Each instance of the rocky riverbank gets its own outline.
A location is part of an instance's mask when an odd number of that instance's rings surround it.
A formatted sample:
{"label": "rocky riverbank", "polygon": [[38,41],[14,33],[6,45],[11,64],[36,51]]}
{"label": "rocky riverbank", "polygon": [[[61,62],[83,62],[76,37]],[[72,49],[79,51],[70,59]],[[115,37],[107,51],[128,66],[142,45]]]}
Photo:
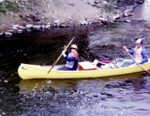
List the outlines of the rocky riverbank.
{"label": "rocky riverbank", "polygon": [[131,1],[125,0],[74,0],[56,0],[44,0],[46,1],[38,0],[33,0],[35,1],[27,0],[22,0],[21,2],[17,4],[18,9],[9,11],[10,10],[6,10],[5,13],[0,13],[1,17],[0,28],[0,36],[3,37],[10,37],[17,33],[30,32],[33,30],[49,29],[52,27],[63,27],[80,26],[84,26],[96,23],[100,24],[112,22],[121,17],[126,17],[132,15],[133,15],[133,10],[138,4],[142,4],[145,0],[129,0]]}

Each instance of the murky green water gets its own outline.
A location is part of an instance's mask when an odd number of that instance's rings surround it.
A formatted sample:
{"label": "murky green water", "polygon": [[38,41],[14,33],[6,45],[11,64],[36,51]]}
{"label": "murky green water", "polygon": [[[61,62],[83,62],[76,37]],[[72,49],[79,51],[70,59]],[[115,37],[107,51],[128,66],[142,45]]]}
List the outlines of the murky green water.
{"label": "murky green water", "polygon": [[[144,44],[148,51],[150,57],[150,29],[147,25],[147,22],[139,20],[132,20],[132,23],[122,22],[118,22],[108,25],[95,25],[87,27],[69,28],[65,29],[61,28],[47,30],[43,32],[34,32],[18,36],[11,38],[0,39],[0,109],[0,115],[5,116],[77,116],[149,116],[150,112],[149,103],[150,105],[150,78],[139,74],[127,75],[119,77],[103,78],[93,79],[71,80],[21,80],[17,73],[17,68],[21,62],[25,63],[40,64],[45,65],[52,64],[57,58],[60,54],[62,50],[64,45],[68,43],[73,36],[76,38],[74,42],[79,46],[80,61],[88,60],[92,61],[95,59],[104,59],[115,60],[113,59],[121,60],[124,58],[128,58],[127,54],[123,51],[122,46],[125,45],[129,48],[134,47],[135,38],[140,37],[145,38]],[[63,63],[66,61],[62,58],[58,63]]]}

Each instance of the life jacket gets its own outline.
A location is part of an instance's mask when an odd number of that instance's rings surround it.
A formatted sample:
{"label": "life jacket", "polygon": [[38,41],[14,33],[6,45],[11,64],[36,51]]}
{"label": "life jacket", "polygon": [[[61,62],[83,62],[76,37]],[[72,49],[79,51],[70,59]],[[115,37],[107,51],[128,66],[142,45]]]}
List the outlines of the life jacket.
{"label": "life jacket", "polygon": [[[77,69],[78,65],[78,53],[76,52],[70,52],[67,57],[68,57],[67,60],[66,65],[65,66],[69,68]],[[71,60],[70,61],[70,59],[71,59]]]}
{"label": "life jacket", "polygon": [[[128,51],[130,54],[134,56],[134,59],[135,57],[138,62],[141,62],[142,65],[143,63],[148,62],[148,55],[146,50],[144,46],[140,46],[142,47],[139,49],[138,49],[136,47],[133,49]],[[137,49],[138,50],[137,52],[136,49]],[[142,58],[142,59],[141,60],[141,58]]]}

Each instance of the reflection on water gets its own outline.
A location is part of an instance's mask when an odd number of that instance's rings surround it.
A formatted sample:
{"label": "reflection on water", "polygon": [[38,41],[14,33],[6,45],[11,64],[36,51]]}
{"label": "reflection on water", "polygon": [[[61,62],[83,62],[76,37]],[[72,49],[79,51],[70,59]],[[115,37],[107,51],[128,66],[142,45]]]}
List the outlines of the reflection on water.
{"label": "reflection on water", "polygon": [[[33,80],[21,80],[19,84],[20,91],[18,92],[20,93],[27,94],[39,89],[43,89],[43,87],[49,87],[53,88],[59,92],[61,92],[63,87],[67,87],[71,88],[75,86],[78,86],[78,83],[85,81],[85,79],[78,79],[72,80],[74,79],[68,80],[52,80],[47,79],[45,80],[39,79],[35,80],[35,79]],[[111,75],[111,77],[99,78],[92,80],[94,79],[86,79],[87,83],[82,84],[84,85],[85,84],[89,84],[90,81],[94,81],[96,82],[98,80],[103,82],[104,83],[110,82],[116,80],[132,80],[134,86],[132,87],[134,87],[136,91],[140,90],[140,87],[141,83],[140,83],[143,79],[142,73],[137,73],[135,74],[131,74],[127,75],[117,76],[112,77]]]}
{"label": "reflection on water", "polygon": [[[78,85],[78,82],[86,80],[84,79],[78,79],[72,80],[74,79],[68,80],[60,80],[62,81],[58,80],[51,80],[47,79],[45,80],[39,79],[35,80],[36,79],[32,80],[21,80],[19,84],[20,91],[18,92],[21,93],[25,94],[33,92],[34,90],[41,89],[46,86],[49,87],[51,87],[57,90],[57,91],[61,91],[60,87],[61,88],[65,86],[73,87],[74,86]],[[120,80],[118,79],[125,80],[129,80],[134,79],[135,81],[136,77],[138,77],[140,75],[141,75],[140,80],[141,79],[143,79],[143,76],[141,74],[144,74],[142,73],[138,73],[136,74],[124,75],[120,76],[116,76],[112,77],[113,76],[106,78],[98,78],[95,80],[99,80],[105,82],[103,83],[108,82],[109,82],[113,80]],[[88,85],[88,80],[89,82],[94,79],[86,79],[87,81],[86,85],[87,83]],[[135,90],[137,86],[135,84],[135,88]],[[141,85],[139,83],[135,83],[137,84]]]}
{"label": "reflection on water", "polygon": [[[105,115],[109,115],[113,116],[120,115],[126,116],[127,115],[135,115],[139,116],[144,114],[146,115],[150,113],[149,106],[149,94],[150,84],[147,82],[149,77],[143,79],[143,77],[137,77],[139,74],[133,75],[128,78],[124,76],[123,77],[111,78],[93,79],[71,80],[61,80],[63,81],[55,80],[22,80],[19,85],[20,89],[19,93],[24,95],[20,99],[24,106],[21,106],[22,110],[21,114],[31,114],[30,109],[33,109],[32,114],[49,115],[65,115],[78,116]],[[27,93],[23,93],[26,89]],[[27,88],[24,86],[28,86]]]}

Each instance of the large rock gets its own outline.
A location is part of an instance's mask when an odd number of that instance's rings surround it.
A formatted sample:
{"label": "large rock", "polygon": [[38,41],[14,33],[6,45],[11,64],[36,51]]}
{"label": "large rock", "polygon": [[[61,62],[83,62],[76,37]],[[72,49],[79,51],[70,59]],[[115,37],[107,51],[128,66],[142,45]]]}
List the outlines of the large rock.
{"label": "large rock", "polygon": [[148,28],[150,28],[150,22],[145,22],[145,26]]}
{"label": "large rock", "polygon": [[0,32],[0,36],[4,35],[3,34],[3,32]]}
{"label": "large rock", "polygon": [[12,25],[13,30],[17,30],[19,28],[19,24],[16,24]]}
{"label": "large rock", "polygon": [[33,24],[26,24],[26,28],[28,29],[33,27]]}

